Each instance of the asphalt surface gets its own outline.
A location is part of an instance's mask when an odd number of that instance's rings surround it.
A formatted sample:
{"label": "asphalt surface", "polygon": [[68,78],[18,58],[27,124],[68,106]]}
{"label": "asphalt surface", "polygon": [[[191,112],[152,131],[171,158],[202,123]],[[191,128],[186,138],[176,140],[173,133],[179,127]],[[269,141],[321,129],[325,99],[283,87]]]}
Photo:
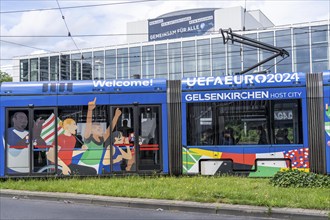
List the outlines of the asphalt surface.
{"label": "asphalt surface", "polygon": [[67,193],[40,192],[24,191],[1,189],[0,194],[1,197],[5,197],[29,199],[47,200],[54,201],[61,201],[67,203],[90,204],[106,206],[114,206],[138,208],[156,209],[203,213],[220,214],[224,214],[242,216],[267,217],[283,219],[292,219],[307,220],[329,219],[330,211],[304,209],[288,208],[274,208],[243,205],[235,205],[215,203],[202,203],[185,201],[165,200],[129,198],[102,196]]}

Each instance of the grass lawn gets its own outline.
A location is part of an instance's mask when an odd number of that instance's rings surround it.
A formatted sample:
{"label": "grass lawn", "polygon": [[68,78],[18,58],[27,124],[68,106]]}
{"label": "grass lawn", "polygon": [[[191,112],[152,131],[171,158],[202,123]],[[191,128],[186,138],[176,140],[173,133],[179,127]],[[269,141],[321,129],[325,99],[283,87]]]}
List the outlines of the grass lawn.
{"label": "grass lawn", "polygon": [[207,202],[238,204],[252,205],[274,207],[283,207],[330,210],[330,188],[281,188],[270,185],[269,179],[257,178],[231,177],[211,177],[199,176],[187,177],[189,176],[175,177],[164,176],[158,177],[153,177],[128,176],[127,177],[93,178],[38,179],[0,181],[0,189],[7,189],[54,192],[68,192],[73,193],[125,197],[145,198]]}

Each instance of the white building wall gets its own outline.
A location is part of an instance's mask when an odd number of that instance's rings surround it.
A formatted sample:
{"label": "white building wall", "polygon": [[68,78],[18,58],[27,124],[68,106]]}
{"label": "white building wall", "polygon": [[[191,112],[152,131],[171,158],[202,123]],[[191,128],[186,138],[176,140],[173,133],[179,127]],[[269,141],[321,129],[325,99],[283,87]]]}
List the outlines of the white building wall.
{"label": "white building wall", "polygon": [[131,22],[127,23],[127,43],[139,43],[148,41],[148,21],[146,20],[141,21]]}
{"label": "white building wall", "polygon": [[243,26],[243,15],[244,9],[241,7],[233,7],[231,8],[221,9],[215,10],[214,15],[215,13],[215,25],[214,29],[216,30],[223,29],[227,29],[231,28],[233,30],[242,30]]}
{"label": "white building wall", "polygon": [[252,11],[248,11],[248,13],[252,16],[265,28],[276,26],[259,10],[254,10]]}

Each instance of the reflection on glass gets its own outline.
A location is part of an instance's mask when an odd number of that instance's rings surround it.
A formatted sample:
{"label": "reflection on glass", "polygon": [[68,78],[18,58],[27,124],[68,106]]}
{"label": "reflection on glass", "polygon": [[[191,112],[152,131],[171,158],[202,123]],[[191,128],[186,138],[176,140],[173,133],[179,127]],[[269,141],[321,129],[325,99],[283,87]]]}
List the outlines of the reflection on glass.
{"label": "reflection on glass", "polygon": [[59,56],[53,56],[51,57],[50,58],[50,79],[51,81],[55,81],[59,80]]}
{"label": "reflection on glass", "polygon": [[104,78],[104,51],[95,51],[93,55],[94,56],[93,58],[94,66],[93,64],[94,72],[93,70],[94,76],[94,80],[103,80]]}
{"label": "reflection on glass", "polygon": [[79,53],[77,54],[72,54],[71,57],[71,75],[72,73],[71,79],[74,80],[81,80],[81,54]]}
{"label": "reflection on glass", "polygon": [[87,53],[83,53],[82,58],[82,80],[92,80],[92,53],[90,52],[85,52]]}
{"label": "reflection on glass", "polygon": [[169,78],[170,80],[181,79],[181,43],[179,42],[177,43],[170,43],[169,46]]}
{"label": "reflection on glass", "polygon": [[142,47],[142,78],[154,78],[154,46],[152,45],[150,46],[146,46]]}
{"label": "reflection on glass", "polygon": [[48,81],[49,79],[49,74],[48,61],[49,61],[48,57],[41,57],[40,60],[40,81]]}
{"label": "reflection on glass", "polygon": [[131,78],[135,75],[141,75],[141,60],[140,47],[133,47],[129,48],[129,65],[130,69],[129,74]]}
{"label": "reflection on glass", "polygon": [[167,52],[167,44],[159,44],[155,45],[155,64],[156,78],[167,78],[168,72]]}
{"label": "reflection on glass", "polygon": [[117,49],[117,78],[119,79],[123,79],[128,78],[128,50],[127,48]]}
{"label": "reflection on glass", "polygon": [[32,58],[34,59],[30,59],[30,81],[38,81],[38,73],[39,65],[38,58]]}
{"label": "reflection on glass", "polygon": [[212,70],[213,76],[221,76],[225,75],[226,69],[226,55],[225,46],[223,43],[223,39],[221,38],[213,38],[212,40],[211,38],[212,46]]}
{"label": "reflection on glass", "polygon": [[29,73],[28,63],[28,59],[23,59],[25,60],[20,60],[20,81],[29,81],[28,73]]}
{"label": "reflection on glass", "polygon": [[116,50],[114,49],[110,50],[106,50],[105,53],[105,79],[116,79]]}
{"label": "reflection on glass", "polygon": [[183,77],[196,77],[196,65],[195,46],[195,41],[184,41],[186,42],[182,42],[183,63]]}
{"label": "reflection on glass", "polygon": [[277,57],[276,60],[277,65],[276,66],[276,72],[284,73],[287,72],[292,72],[292,63],[291,59],[292,54],[291,45],[291,29],[286,29],[288,30],[283,30],[277,31],[275,32],[276,38],[276,46],[284,49],[289,52],[290,55],[291,56],[284,59],[281,57]]}
{"label": "reflection on glass", "polygon": [[209,39],[206,39],[202,40],[198,40],[197,43],[197,75],[200,76],[207,76],[211,75],[210,73],[211,69],[210,64],[210,41]]}

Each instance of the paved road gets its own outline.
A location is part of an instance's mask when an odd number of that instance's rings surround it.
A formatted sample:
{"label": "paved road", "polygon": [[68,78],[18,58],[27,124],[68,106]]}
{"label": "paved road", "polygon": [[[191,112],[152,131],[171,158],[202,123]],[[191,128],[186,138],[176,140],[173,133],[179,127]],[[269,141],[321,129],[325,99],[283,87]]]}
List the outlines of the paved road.
{"label": "paved road", "polygon": [[134,220],[143,219],[179,219],[177,220],[185,219],[194,220],[207,219],[214,220],[212,219],[223,220],[254,220],[271,219],[275,220],[275,218],[269,218],[251,217],[241,216],[223,215],[204,213],[179,212],[177,211],[167,211],[159,209],[157,210],[137,208],[117,207],[111,206],[113,207],[88,204],[78,204],[66,201],[62,202],[57,202],[55,201],[23,199],[15,197],[12,198],[8,197],[0,197],[0,220],[25,219],[42,219],[46,220],[57,219],[77,219],[81,220],[86,219],[136,219]]}

